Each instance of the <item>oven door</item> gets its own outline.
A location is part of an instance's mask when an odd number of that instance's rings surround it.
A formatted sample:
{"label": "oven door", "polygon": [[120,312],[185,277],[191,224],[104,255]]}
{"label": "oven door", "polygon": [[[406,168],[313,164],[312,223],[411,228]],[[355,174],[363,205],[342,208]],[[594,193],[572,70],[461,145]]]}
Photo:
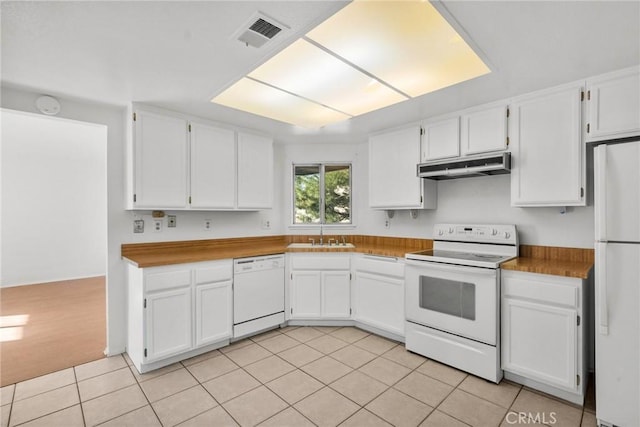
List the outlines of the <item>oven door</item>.
{"label": "oven door", "polygon": [[497,334],[499,270],[475,267],[459,266],[423,261],[407,260],[405,274],[406,283],[405,302],[406,317],[408,321],[454,334],[494,346],[497,344]]}

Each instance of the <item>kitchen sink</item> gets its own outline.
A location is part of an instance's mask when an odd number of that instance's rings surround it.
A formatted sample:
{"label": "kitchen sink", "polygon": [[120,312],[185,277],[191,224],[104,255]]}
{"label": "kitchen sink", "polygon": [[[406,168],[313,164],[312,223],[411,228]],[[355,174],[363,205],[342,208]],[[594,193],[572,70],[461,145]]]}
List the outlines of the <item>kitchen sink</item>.
{"label": "kitchen sink", "polygon": [[335,249],[356,248],[352,243],[340,244],[331,244],[325,243],[321,245],[319,244],[314,244],[309,242],[307,243],[292,243],[288,245],[288,248],[296,249]]}

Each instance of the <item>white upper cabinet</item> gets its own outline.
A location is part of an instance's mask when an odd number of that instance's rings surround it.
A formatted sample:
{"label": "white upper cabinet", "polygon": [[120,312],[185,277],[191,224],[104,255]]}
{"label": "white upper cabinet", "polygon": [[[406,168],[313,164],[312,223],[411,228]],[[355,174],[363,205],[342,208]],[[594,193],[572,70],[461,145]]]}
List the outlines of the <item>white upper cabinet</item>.
{"label": "white upper cabinet", "polygon": [[420,161],[420,128],[417,124],[409,127],[369,136],[369,207],[376,209],[418,209],[423,208],[432,209],[436,207],[437,197],[435,181],[423,180],[417,176],[417,165]]}
{"label": "white upper cabinet", "polygon": [[507,106],[506,102],[485,105],[458,112],[448,117],[432,119],[424,122],[424,133],[422,143],[422,150],[421,161],[425,162],[498,151],[504,151],[507,147]]}
{"label": "white upper cabinet", "polygon": [[424,123],[423,128],[424,133],[423,138],[422,162],[447,158],[458,157],[460,154],[460,120],[459,115],[455,117]]}
{"label": "white upper cabinet", "polygon": [[585,138],[587,142],[620,138],[638,135],[640,134],[640,66],[619,71],[592,78],[587,81],[587,121],[585,131]]}
{"label": "white upper cabinet", "polygon": [[198,123],[191,123],[191,169],[190,173],[191,185],[191,208],[233,209],[235,205],[236,189],[236,150],[235,133],[231,130],[218,128]]}
{"label": "white upper cabinet", "polygon": [[134,164],[134,181],[133,204],[135,208],[175,208],[182,209],[187,207],[188,199],[188,184],[187,180],[188,160],[188,122],[184,119],[166,116],[144,111],[136,111],[134,118],[134,133],[135,141]]}
{"label": "white upper cabinet", "polygon": [[460,134],[460,144],[461,152],[463,156],[503,150],[507,149],[507,104],[503,104],[493,107],[474,110],[461,115],[460,122],[461,127]]}
{"label": "white upper cabinet", "polygon": [[146,106],[134,106],[132,136],[129,142],[127,209],[213,210],[255,210],[272,208],[273,195],[273,140],[268,137],[249,134],[218,126],[200,119],[192,120],[184,115]]}
{"label": "white upper cabinet", "polygon": [[240,209],[267,209],[272,207],[273,201],[274,174],[273,173],[273,140],[267,137],[238,132],[238,194],[237,207]]}
{"label": "white upper cabinet", "polygon": [[511,205],[516,206],[585,206],[585,193],[584,150],[581,137],[582,84],[576,83],[518,98],[511,105],[509,130],[512,156],[511,187]]}

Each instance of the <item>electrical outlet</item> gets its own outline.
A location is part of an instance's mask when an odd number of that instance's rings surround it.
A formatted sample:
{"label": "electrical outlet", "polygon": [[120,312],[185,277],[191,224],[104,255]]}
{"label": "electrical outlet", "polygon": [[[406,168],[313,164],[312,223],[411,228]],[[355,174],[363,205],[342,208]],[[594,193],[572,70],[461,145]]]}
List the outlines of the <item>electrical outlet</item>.
{"label": "electrical outlet", "polygon": [[177,226],[177,220],[176,215],[168,215],[167,218],[168,224],[167,222],[167,227],[172,228],[178,227]]}
{"label": "electrical outlet", "polygon": [[387,229],[391,228],[390,227],[390,221],[389,219],[385,219],[384,227]]}
{"label": "electrical outlet", "polygon": [[153,228],[154,232],[162,232],[163,227],[163,223],[162,219],[154,219],[153,222]]}
{"label": "electrical outlet", "polygon": [[134,220],[133,223],[133,232],[136,233],[144,233],[144,220],[140,219],[138,220]]}
{"label": "electrical outlet", "polygon": [[269,229],[271,228],[271,224],[269,219],[262,219],[261,223],[262,227],[262,229]]}
{"label": "electrical outlet", "polygon": [[212,220],[210,219],[206,219],[204,220],[203,229],[206,231],[211,231],[212,229]]}

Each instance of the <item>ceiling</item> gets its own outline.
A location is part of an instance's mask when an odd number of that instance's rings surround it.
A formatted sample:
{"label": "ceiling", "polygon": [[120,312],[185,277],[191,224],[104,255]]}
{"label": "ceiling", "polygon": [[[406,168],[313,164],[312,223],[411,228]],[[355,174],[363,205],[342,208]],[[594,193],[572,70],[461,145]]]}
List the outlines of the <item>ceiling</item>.
{"label": "ceiling", "polygon": [[[266,1],[89,1],[69,2],[1,1],[1,36],[2,84],[52,95],[76,98],[123,106],[133,101],[145,103],[271,134],[279,142],[362,142],[369,133],[468,107],[576,80],[640,63],[640,1],[439,1],[437,7],[450,15],[479,49],[493,72],[484,76],[339,123],[315,130],[304,129],[210,103],[211,98],[348,3],[337,1]],[[232,37],[258,10],[291,28],[260,48],[247,47]]]}

